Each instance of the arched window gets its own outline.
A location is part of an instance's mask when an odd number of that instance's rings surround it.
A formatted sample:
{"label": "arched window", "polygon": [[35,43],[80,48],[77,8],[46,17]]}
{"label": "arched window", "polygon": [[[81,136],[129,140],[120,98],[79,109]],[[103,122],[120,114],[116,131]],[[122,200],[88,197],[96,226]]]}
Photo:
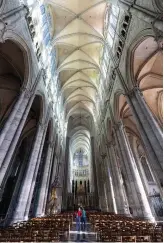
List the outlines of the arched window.
{"label": "arched window", "polygon": [[112,5],[109,19],[108,28],[107,40],[109,45],[111,46],[109,47],[112,47],[115,34],[115,32],[117,25],[118,16],[119,12],[119,8],[116,6]]}

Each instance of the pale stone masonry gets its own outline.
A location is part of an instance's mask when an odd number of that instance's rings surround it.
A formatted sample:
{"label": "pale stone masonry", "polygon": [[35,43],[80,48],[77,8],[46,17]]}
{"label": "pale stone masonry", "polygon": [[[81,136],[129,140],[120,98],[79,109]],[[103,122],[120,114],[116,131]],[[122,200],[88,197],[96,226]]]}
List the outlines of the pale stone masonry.
{"label": "pale stone masonry", "polygon": [[64,210],[74,210],[80,203],[86,208],[123,214],[133,217],[140,217],[151,220],[162,220],[163,162],[163,138],[162,129],[163,117],[162,96],[163,92],[162,79],[162,47],[163,43],[162,30],[162,0],[136,1],[131,0],[91,1],[85,0],[76,5],[74,0],[63,1],[53,0],[48,3],[42,1],[14,0],[0,0],[0,220],[0,226],[8,225],[18,221],[25,221],[32,217],[43,217],[50,209],[52,214]]}

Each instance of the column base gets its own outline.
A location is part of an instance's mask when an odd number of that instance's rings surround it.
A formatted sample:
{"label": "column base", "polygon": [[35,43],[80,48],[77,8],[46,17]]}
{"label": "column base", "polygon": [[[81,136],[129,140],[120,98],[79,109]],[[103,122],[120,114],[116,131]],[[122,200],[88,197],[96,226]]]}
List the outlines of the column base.
{"label": "column base", "polygon": [[39,213],[35,215],[35,217],[40,218],[40,217],[44,217],[46,215],[42,213],[43,214]]}
{"label": "column base", "polygon": [[14,224],[15,223],[24,221],[28,221],[29,218],[26,216],[25,217],[21,216],[19,217],[15,217],[10,221],[10,225]]}

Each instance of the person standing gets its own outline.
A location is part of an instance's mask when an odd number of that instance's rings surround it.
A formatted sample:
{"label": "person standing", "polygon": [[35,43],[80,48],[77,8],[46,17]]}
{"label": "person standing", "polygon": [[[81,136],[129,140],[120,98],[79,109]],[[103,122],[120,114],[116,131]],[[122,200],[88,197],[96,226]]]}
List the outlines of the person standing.
{"label": "person standing", "polygon": [[76,212],[75,214],[76,220],[76,231],[80,231],[80,225],[82,214],[80,207],[79,208]]}
{"label": "person standing", "polygon": [[84,208],[82,208],[82,215],[81,220],[82,224],[82,228],[85,232],[86,226],[86,212]]}

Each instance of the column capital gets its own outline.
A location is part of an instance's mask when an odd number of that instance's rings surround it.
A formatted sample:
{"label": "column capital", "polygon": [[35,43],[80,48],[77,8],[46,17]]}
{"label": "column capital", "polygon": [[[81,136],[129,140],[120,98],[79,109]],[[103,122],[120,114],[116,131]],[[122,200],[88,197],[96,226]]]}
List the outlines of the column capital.
{"label": "column capital", "polygon": [[116,124],[115,122],[113,126],[115,131],[119,130],[122,125],[122,121],[118,121]]}
{"label": "column capital", "polygon": [[0,20],[0,43],[5,43],[4,35],[7,29],[5,22],[1,19]]}
{"label": "column capital", "polygon": [[38,125],[41,129],[42,130],[44,130],[46,128],[47,124],[48,123],[45,123],[39,120]]}
{"label": "column capital", "polygon": [[20,92],[23,94],[24,92],[25,98],[29,98],[32,97],[33,93],[33,92],[26,87],[22,87]]}
{"label": "column capital", "polygon": [[135,93],[139,93],[142,97],[143,95],[139,87],[138,86],[134,86],[133,88],[125,93],[125,96],[129,97],[133,97]]}

